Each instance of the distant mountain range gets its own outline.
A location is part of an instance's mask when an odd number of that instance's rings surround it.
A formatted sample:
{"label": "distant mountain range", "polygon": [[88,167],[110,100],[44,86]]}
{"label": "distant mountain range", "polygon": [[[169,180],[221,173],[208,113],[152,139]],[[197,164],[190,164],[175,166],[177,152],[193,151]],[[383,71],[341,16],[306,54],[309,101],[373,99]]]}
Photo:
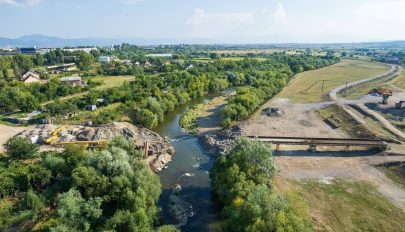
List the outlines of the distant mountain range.
{"label": "distant mountain range", "polygon": [[[0,37],[0,48],[27,47],[31,47],[36,46],[41,48],[60,47],[94,46],[109,46],[124,43],[140,45],[178,44],[220,44],[224,46],[234,46],[237,44],[227,44],[212,40],[201,38],[179,39],[158,39],[136,38],[123,38],[119,39],[103,38],[85,38],[71,39],[49,36],[38,34],[30,35],[20,37],[15,39],[11,38]],[[322,47],[339,48],[371,48],[375,47],[388,48],[405,48],[405,41],[387,41],[385,42],[374,42],[352,43],[275,43],[261,44],[253,43],[259,47],[270,47],[268,46],[277,47],[287,47],[291,48],[298,47],[318,48]],[[238,46],[252,46],[245,43]]]}
{"label": "distant mountain range", "polygon": [[127,43],[141,45],[148,45],[171,44],[180,44],[184,43],[191,44],[211,43],[213,42],[206,39],[189,39],[185,40],[171,39],[158,39],[136,38],[124,38],[120,39],[102,38],[85,38],[71,39],[49,36],[38,34],[33,35],[28,35],[13,39],[11,38],[0,37],[0,48],[15,47],[31,47],[36,46],[41,48],[58,47],[66,47],[89,46],[109,46],[118,44]]}

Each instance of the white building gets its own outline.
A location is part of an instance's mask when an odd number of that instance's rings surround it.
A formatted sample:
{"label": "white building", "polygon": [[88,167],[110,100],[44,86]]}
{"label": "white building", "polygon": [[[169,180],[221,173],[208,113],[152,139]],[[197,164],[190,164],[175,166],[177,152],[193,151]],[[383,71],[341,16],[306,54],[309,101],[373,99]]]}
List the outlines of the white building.
{"label": "white building", "polygon": [[115,60],[115,57],[113,56],[101,56],[98,58],[99,62],[110,62]]}

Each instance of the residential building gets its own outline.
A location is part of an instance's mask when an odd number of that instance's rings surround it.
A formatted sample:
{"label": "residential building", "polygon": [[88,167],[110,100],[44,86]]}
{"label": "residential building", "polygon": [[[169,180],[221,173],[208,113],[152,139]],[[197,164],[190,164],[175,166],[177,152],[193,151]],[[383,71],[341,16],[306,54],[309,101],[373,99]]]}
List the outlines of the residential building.
{"label": "residential building", "polygon": [[22,81],[26,84],[35,83],[41,82],[40,75],[32,71],[30,71],[26,72],[22,77]]}
{"label": "residential building", "polygon": [[82,81],[81,77],[79,76],[72,76],[70,77],[64,77],[60,79],[62,83],[67,84],[74,86],[83,86],[87,85],[87,82],[86,81]]}

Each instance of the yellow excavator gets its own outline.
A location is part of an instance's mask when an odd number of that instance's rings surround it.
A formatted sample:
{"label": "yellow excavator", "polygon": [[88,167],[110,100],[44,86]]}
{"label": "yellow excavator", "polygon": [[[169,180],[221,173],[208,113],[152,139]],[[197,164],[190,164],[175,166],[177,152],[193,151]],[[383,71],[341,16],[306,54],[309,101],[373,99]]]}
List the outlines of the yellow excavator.
{"label": "yellow excavator", "polygon": [[72,127],[71,127],[67,125],[62,125],[64,126],[59,127],[53,131],[51,135],[49,136],[51,137],[46,138],[45,137],[43,141],[47,144],[50,144],[55,141],[55,140],[59,138],[59,132],[63,130],[64,129],[72,130]]}
{"label": "yellow excavator", "polygon": [[67,125],[62,125],[64,126],[59,127],[53,131],[50,137],[43,140],[46,144],[57,145],[77,144],[85,146],[86,148],[90,146],[93,147],[97,147],[104,146],[108,144],[108,141],[106,140],[92,141],[75,141],[57,142],[53,142],[59,138],[59,132],[63,130],[63,129],[72,130],[73,128]]}

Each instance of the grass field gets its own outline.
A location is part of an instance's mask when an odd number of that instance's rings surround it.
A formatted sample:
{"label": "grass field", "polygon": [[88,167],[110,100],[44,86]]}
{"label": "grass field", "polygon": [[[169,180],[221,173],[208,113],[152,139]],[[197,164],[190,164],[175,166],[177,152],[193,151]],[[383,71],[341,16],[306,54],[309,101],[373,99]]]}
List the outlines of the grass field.
{"label": "grass field", "polygon": [[[316,70],[301,73],[297,74],[278,96],[282,98],[287,98],[296,103],[317,102],[328,100],[328,94],[332,89],[344,84],[346,81],[351,82],[363,79],[384,73],[385,71],[390,70],[388,66],[378,63],[374,63],[365,61],[351,60],[344,60],[337,64]],[[322,92],[321,86],[322,82],[321,80],[327,80],[324,85],[324,91]]]}
{"label": "grass field", "polygon": [[350,88],[349,87],[345,96],[343,93],[339,93],[338,96],[343,97],[347,99],[355,99],[364,95],[368,94],[370,91],[371,90],[375,88],[382,87],[394,91],[394,89],[390,86],[390,82],[383,83],[379,82],[372,82],[365,84],[358,87]]}
{"label": "grass field", "polygon": [[379,169],[383,171],[386,176],[394,182],[401,186],[403,188],[405,188],[405,163],[403,162],[397,165],[388,166],[384,166],[378,167]]}
{"label": "grass field", "polygon": [[398,87],[404,90],[405,90],[405,71],[403,71],[400,76],[399,76],[392,81],[392,85],[393,84]]}
{"label": "grass field", "polygon": [[134,76],[97,76],[89,79],[96,81],[100,81],[104,83],[102,85],[97,87],[97,88],[95,89],[100,90],[117,87],[121,86],[124,82],[129,81],[134,79]]}
{"label": "grass field", "polygon": [[[134,76],[99,76],[90,78],[89,79],[96,81],[101,81],[102,83],[101,85],[96,87],[95,89],[98,90],[103,90],[107,89],[121,86],[125,81],[129,81],[134,79]],[[87,90],[86,92],[79,93],[60,98],[61,101],[66,100],[77,97],[81,97],[86,95],[88,94]],[[40,105],[46,105],[52,102],[53,102],[53,100],[51,101],[45,102]]]}
{"label": "grass field", "polygon": [[296,193],[303,197],[309,208],[309,214],[311,215],[314,226],[317,231],[373,231],[377,232],[386,231],[405,231],[405,213],[393,205],[372,186],[364,182],[348,182],[340,180],[333,180],[322,183],[316,180],[298,182],[284,179],[279,177],[275,179],[276,190],[283,192],[291,192]]}
{"label": "grass field", "polygon": [[380,123],[368,117],[362,117],[365,122],[364,124],[359,124],[347,113],[339,107],[335,105],[331,105],[331,106],[326,107],[316,111],[321,117],[323,119],[327,118],[331,118],[338,123],[340,129],[347,133],[350,137],[357,138],[377,138],[381,139],[390,140],[388,139],[398,140],[399,138],[388,130]]}
{"label": "grass field", "polygon": [[331,118],[335,121],[336,121],[340,129],[344,131],[349,135],[354,138],[357,138],[374,137],[371,131],[368,130],[364,125],[360,124],[359,124],[347,113],[342,109],[336,105],[332,105],[318,110],[317,112],[318,112],[322,119]]}

